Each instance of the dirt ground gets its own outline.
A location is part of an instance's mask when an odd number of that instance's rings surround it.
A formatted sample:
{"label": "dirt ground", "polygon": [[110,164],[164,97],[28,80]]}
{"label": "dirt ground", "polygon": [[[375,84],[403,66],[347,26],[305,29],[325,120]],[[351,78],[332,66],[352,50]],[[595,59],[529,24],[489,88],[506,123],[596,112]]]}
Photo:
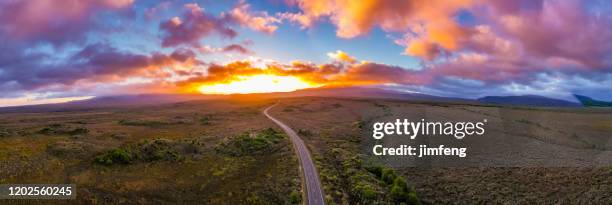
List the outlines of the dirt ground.
{"label": "dirt ground", "polygon": [[[394,167],[416,191],[422,202],[428,204],[470,204],[479,203],[510,204],[593,203],[608,204],[612,202],[612,109],[579,108],[567,109],[509,107],[457,104],[358,99],[302,98],[283,101],[274,114],[297,130],[307,130],[311,131],[304,137],[319,160],[321,170],[331,169],[328,161],[331,150],[340,148],[352,155],[365,157],[367,150],[363,149],[363,141],[371,136],[371,132],[366,128],[374,121],[385,121],[398,118],[423,119],[434,121],[477,121],[487,119],[486,134],[482,136],[468,136],[463,139],[463,145],[467,144],[470,151],[466,159],[429,160],[425,163],[406,160]],[[334,194],[334,180],[324,176],[323,181],[326,191],[335,202],[343,203],[342,194]],[[435,140],[416,141],[434,144],[451,140]],[[429,136],[418,136],[417,139],[427,138]],[[349,186],[344,191],[350,192]]]}

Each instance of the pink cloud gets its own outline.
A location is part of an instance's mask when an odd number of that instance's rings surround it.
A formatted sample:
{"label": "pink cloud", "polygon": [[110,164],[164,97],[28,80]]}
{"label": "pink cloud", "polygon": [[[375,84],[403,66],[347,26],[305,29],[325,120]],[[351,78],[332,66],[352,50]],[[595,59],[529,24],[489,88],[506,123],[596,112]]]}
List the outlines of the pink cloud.
{"label": "pink cloud", "polygon": [[237,44],[231,44],[222,48],[222,51],[227,52],[236,52],[242,54],[251,54],[254,53],[250,50],[246,48],[241,45]]}
{"label": "pink cloud", "polygon": [[21,40],[42,40],[51,42],[55,44],[61,44],[68,41],[75,41],[75,39],[82,38],[85,32],[90,29],[92,17],[99,12],[113,10],[121,10],[130,7],[134,0],[64,0],[60,2],[52,0],[29,0],[27,1],[6,1],[0,2],[0,30],[9,37]]}
{"label": "pink cloud", "polygon": [[168,1],[165,1],[161,2],[155,6],[147,9],[144,11],[144,15],[147,20],[153,20],[157,18],[158,18],[159,13],[164,11],[168,9],[172,4],[172,2]]}
{"label": "pink cloud", "polygon": [[275,17],[269,15],[265,12],[259,12],[255,13],[249,10],[250,5],[242,1],[227,14],[224,14],[224,17],[229,19],[243,26],[245,26],[253,30],[265,33],[270,34],[274,33],[278,28],[275,24],[279,23],[282,21]]}
{"label": "pink cloud", "polygon": [[213,33],[217,33],[225,37],[233,38],[238,34],[228,26],[226,21],[205,13],[203,8],[202,8],[197,4],[185,4],[185,11],[181,17],[174,17],[169,20],[160,23],[160,27],[166,34],[162,40],[162,46],[167,47],[176,46],[182,44],[198,44],[198,41],[202,38],[210,35]]}
{"label": "pink cloud", "polygon": [[560,58],[580,63],[585,67],[593,69],[603,69],[608,67],[606,60],[612,48],[611,42],[612,38],[612,18],[597,15],[588,12],[584,4],[575,0],[545,0],[534,8],[526,9],[518,9],[514,6],[506,4],[494,4],[485,16],[493,21],[496,31],[510,39],[522,47],[526,55],[536,57],[541,59]]}

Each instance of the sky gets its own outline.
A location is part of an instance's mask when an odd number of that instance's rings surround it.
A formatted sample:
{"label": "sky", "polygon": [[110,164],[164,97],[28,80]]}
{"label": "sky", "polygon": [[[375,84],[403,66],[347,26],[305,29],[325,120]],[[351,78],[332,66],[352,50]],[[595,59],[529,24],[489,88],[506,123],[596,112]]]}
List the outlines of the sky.
{"label": "sky", "polygon": [[571,100],[574,93],[612,101],[612,2],[604,0],[460,0],[453,1],[427,0],[387,1],[381,0],[350,1],[346,0],[305,0],[219,1],[61,0],[7,0],[0,3],[0,106],[34,104],[84,99],[98,96],[155,93],[235,93],[289,91],[302,88],[328,86],[371,86],[402,91],[453,97],[474,98],[495,95],[536,95]]}

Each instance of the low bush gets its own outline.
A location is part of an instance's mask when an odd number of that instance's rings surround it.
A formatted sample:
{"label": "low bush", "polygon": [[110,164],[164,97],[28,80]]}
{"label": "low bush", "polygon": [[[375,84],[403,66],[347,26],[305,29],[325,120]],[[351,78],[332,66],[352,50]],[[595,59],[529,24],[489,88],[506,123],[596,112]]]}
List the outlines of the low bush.
{"label": "low bush", "polygon": [[362,201],[367,202],[365,201],[370,201],[376,199],[377,193],[372,185],[367,183],[359,182],[353,187],[353,191],[361,200]]}
{"label": "low bush", "polygon": [[161,121],[147,120],[130,120],[124,119],[119,121],[118,120],[118,124],[128,126],[139,126],[156,127],[170,124],[171,123]]}
{"label": "low bush", "polygon": [[143,143],[139,146],[139,150],[138,157],[142,160],[147,162],[158,161],[179,161],[182,157],[178,150],[172,141],[163,139],[156,139],[151,142],[147,142]]}
{"label": "low bush", "polygon": [[304,137],[312,136],[313,134],[310,130],[302,129],[298,129],[298,130],[297,134]]}
{"label": "low bush", "polygon": [[74,135],[86,134],[90,132],[89,131],[87,128],[78,127],[80,128],[75,128],[75,129],[69,132],[69,134]]}
{"label": "low bush", "polygon": [[387,184],[392,184],[395,180],[397,176],[394,170],[389,168],[384,168],[382,169],[381,180],[383,181]]}
{"label": "low bush", "polygon": [[94,162],[98,164],[110,166],[116,164],[129,164],[137,162],[175,161],[180,161],[189,155],[195,155],[201,152],[203,144],[196,140],[186,140],[176,141],[165,139],[157,139],[153,140],[145,140],[137,144],[128,145],[123,147],[110,150],[102,154],[95,158]]}
{"label": "low bush", "polygon": [[3,128],[0,127],[0,137],[6,137],[11,136],[11,132],[7,129]]}
{"label": "low bush", "polygon": [[38,131],[38,133],[47,135],[58,134],[77,135],[90,133],[88,129],[83,127],[74,127],[62,124],[50,124]]}
{"label": "low bush", "polygon": [[108,151],[103,154],[102,155],[95,158],[95,163],[96,163],[109,166],[109,165],[118,164],[129,164],[133,162],[134,158],[131,152],[125,149],[121,148],[117,148]]}
{"label": "low bush", "polygon": [[378,166],[374,166],[370,167],[365,168],[373,174],[378,177],[389,186],[389,195],[394,202],[414,205],[421,204],[421,203],[415,191],[408,187],[406,180],[402,177],[396,174],[395,170],[389,168],[385,168]]}
{"label": "low bush", "polygon": [[217,152],[233,156],[260,155],[270,153],[275,151],[280,148],[278,145],[285,136],[271,128],[267,129],[263,130],[253,136],[253,134],[249,133],[244,133],[237,136],[232,137],[228,140],[219,144],[215,148]]}
{"label": "low bush", "polygon": [[207,125],[211,124],[212,116],[210,115],[206,115],[204,116],[199,119],[200,125]]}
{"label": "low bush", "polygon": [[296,192],[295,190],[291,192],[289,198],[290,196],[290,203],[293,204],[299,204],[301,201],[301,195],[297,190]]}

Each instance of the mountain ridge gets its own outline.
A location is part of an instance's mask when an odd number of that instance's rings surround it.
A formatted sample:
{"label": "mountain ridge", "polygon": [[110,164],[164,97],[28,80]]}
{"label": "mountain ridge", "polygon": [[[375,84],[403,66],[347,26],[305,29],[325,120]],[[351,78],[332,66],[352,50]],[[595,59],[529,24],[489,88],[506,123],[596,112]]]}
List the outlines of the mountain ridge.
{"label": "mountain ridge", "polygon": [[564,100],[552,98],[536,95],[516,95],[514,96],[488,96],[482,97],[477,99],[477,101],[484,103],[500,105],[517,106],[525,106],[548,107],[579,107],[583,106],[579,103],[572,102]]}
{"label": "mountain ridge", "polygon": [[259,93],[249,94],[212,95],[196,94],[145,94],[101,96],[90,99],[52,104],[30,105],[6,107],[0,107],[0,112],[29,112],[60,111],[85,109],[101,107],[137,106],[174,103],[203,100],[238,99],[242,100],[257,99],[292,98],[293,97],[339,97],[385,99],[414,101],[431,102],[458,103],[479,104],[489,104],[505,106],[560,107],[582,107],[585,101],[607,105],[605,101],[598,101],[585,96],[575,95],[578,100],[582,99],[582,104],[574,102],[558,99],[535,95],[501,96],[487,96],[475,99],[437,96],[419,93],[407,92],[377,88],[367,87],[323,87],[321,88],[312,88],[288,92]]}

